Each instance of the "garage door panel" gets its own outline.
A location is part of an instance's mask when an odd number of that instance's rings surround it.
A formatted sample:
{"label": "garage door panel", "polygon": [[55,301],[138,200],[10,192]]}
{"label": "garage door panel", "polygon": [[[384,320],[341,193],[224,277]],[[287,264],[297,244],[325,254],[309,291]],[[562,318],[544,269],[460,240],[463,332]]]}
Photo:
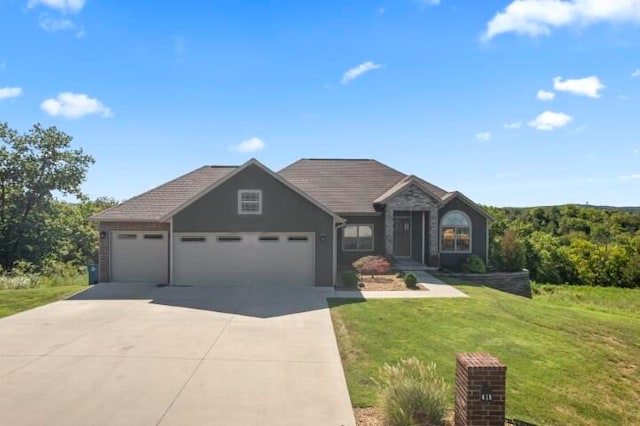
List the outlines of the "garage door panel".
{"label": "garage door panel", "polygon": [[130,282],[151,282],[164,283],[168,282],[168,236],[166,232],[113,231],[111,235],[111,281]]}
{"label": "garage door panel", "polygon": [[206,234],[198,236],[205,240],[197,243],[188,240],[195,235],[176,234],[174,252],[174,281],[179,284],[244,284],[248,283],[269,284],[313,285],[313,234],[302,235],[280,234],[261,235],[253,234],[224,235]]}

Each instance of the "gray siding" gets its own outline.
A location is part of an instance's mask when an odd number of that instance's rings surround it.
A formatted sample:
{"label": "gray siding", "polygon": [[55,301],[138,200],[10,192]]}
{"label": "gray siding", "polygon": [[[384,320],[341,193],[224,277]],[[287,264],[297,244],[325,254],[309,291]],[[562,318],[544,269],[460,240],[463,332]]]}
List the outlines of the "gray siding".
{"label": "gray siding", "polygon": [[[480,257],[486,264],[487,258],[487,242],[486,233],[488,224],[486,218],[474,209],[470,207],[465,203],[456,198],[452,200],[439,210],[439,221],[448,211],[455,210],[459,210],[464,212],[470,217],[472,224],[472,253]],[[447,269],[457,269],[466,257],[470,255],[469,253],[440,253],[440,266]]]}
{"label": "gray siding", "polygon": [[[315,232],[315,284],[321,286],[333,286],[333,217],[291,189],[257,166],[251,165],[180,212],[173,217],[173,232]],[[262,191],[262,215],[238,215],[237,193],[241,189],[258,189]],[[322,242],[322,234],[326,238]]]}
{"label": "gray siding", "polygon": [[412,222],[411,229],[412,236],[411,234],[412,241],[411,250],[411,257],[422,264],[422,211],[415,211],[411,213]]}
{"label": "gray siding", "polygon": [[384,215],[368,216],[352,216],[340,215],[347,220],[347,224],[374,224],[374,248],[373,252],[369,251],[342,251],[342,228],[338,230],[338,252],[337,257],[339,266],[348,266],[356,260],[361,257],[369,255],[385,255],[385,238]]}

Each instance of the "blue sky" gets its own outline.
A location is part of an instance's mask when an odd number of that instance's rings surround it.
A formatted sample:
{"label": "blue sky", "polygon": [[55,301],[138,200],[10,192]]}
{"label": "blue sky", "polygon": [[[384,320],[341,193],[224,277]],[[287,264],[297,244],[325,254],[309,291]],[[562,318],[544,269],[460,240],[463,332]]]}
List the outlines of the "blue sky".
{"label": "blue sky", "polygon": [[205,164],[240,164],[254,156],[276,171],[299,158],[375,158],[406,173],[416,174],[448,190],[459,190],[480,203],[502,206],[550,205],[570,202],[617,205],[640,205],[640,0],[503,0],[269,1],[192,2],[188,5],[169,1],[139,2],[92,0],[0,0],[0,120],[24,132],[35,122],[56,126],[74,137],[74,144],[96,157],[83,189],[90,195],[125,199]]}

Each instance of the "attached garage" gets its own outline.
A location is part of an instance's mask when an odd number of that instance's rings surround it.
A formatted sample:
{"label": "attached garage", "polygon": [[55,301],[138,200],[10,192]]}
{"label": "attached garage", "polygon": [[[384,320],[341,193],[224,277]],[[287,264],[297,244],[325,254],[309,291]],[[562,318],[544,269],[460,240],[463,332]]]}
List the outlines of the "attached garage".
{"label": "attached garage", "polygon": [[113,231],[110,236],[111,240],[111,273],[112,281],[123,282],[143,282],[168,283],[168,257],[169,250],[168,233],[163,231]]}
{"label": "attached garage", "polygon": [[310,286],[314,284],[314,237],[313,233],[176,233],[174,237],[173,259],[174,265],[173,282],[177,284],[202,284],[206,285],[229,284],[279,284],[295,286]]}

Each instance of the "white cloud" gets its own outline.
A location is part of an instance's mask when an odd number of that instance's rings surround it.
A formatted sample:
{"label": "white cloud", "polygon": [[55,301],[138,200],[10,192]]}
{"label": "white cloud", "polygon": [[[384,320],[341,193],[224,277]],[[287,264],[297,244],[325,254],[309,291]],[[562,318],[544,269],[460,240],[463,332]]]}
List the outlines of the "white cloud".
{"label": "white cloud", "polygon": [[476,139],[483,142],[489,141],[491,139],[492,135],[490,132],[483,132],[476,134]]}
{"label": "white cloud", "polygon": [[53,9],[55,9],[63,13],[76,13],[82,10],[87,0],[29,0],[27,7],[30,8],[34,8],[40,5]]}
{"label": "white cloud", "polygon": [[342,80],[342,84],[347,84],[353,80],[370,71],[378,69],[382,66],[371,61],[367,61],[355,67],[350,69],[343,74]]}
{"label": "white cloud", "polygon": [[636,180],[640,180],[640,173],[636,173],[636,174],[621,176],[620,179],[624,181]]}
{"label": "white cloud", "polygon": [[640,149],[636,149],[632,150],[632,153],[635,155],[640,155]]}
{"label": "white cloud", "polygon": [[510,130],[519,129],[522,125],[523,124],[522,121],[516,121],[518,122],[506,123],[503,125],[504,129]]}
{"label": "white cloud", "polygon": [[264,141],[257,137],[253,137],[244,141],[237,145],[231,146],[230,150],[242,153],[255,152],[263,149],[266,145]]}
{"label": "white cloud", "polygon": [[498,13],[488,22],[486,31],[482,35],[483,41],[488,41],[498,35],[511,32],[533,36],[549,35],[554,28],[576,25],[585,26],[601,22],[640,22],[640,0],[514,0],[502,11]]}
{"label": "white cloud", "polygon": [[70,92],[62,92],[55,99],[51,98],[42,102],[40,106],[45,112],[52,116],[61,116],[66,118],[75,119],[94,114],[104,117],[109,117],[113,116],[112,111],[97,99],[91,98],[85,94],[77,94]]}
{"label": "white cloud", "polygon": [[636,78],[640,77],[640,69],[636,69],[631,75],[631,77]]}
{"label": "white cloud", "polygon": [[0,88],[0,100],[17,97],[22,95],[23,92],[21,87],[4,87],[4,88]]}
{"label": "white cloud", "polygon": [[539,115],[533,120],[528,123],[530,127],[532,127],[538,130],[550,131],[556,128],[564,127],[572,121],[572,117],[564,113],[558,113],[549,111],[545,111]]}
{"label": "white cloud", "polygon": [[549,101],[553,100],[556,96],[554,92],[547,91],[543,90],[539,90],[536,95],[538,100],[545,101]]}
{"label": "white cloud", "polygon": [[71,30],[75,29],[75,25],[70,19],[62,18],[63,19],[51,18],[47,14],[40,16],[39,22],[39,26],[45,30],[51,32],[65,30]]}
{"label": "white cloud", "polygon": [[562,77],[556,77],[553,79],[555,91],[568,92],[577,95],[594,98],[598,98],[601,96],[599,92],[606,87],[601,82],[597,76],[591,76],[586,78],[576,79],[567,79],[563,81]]}

